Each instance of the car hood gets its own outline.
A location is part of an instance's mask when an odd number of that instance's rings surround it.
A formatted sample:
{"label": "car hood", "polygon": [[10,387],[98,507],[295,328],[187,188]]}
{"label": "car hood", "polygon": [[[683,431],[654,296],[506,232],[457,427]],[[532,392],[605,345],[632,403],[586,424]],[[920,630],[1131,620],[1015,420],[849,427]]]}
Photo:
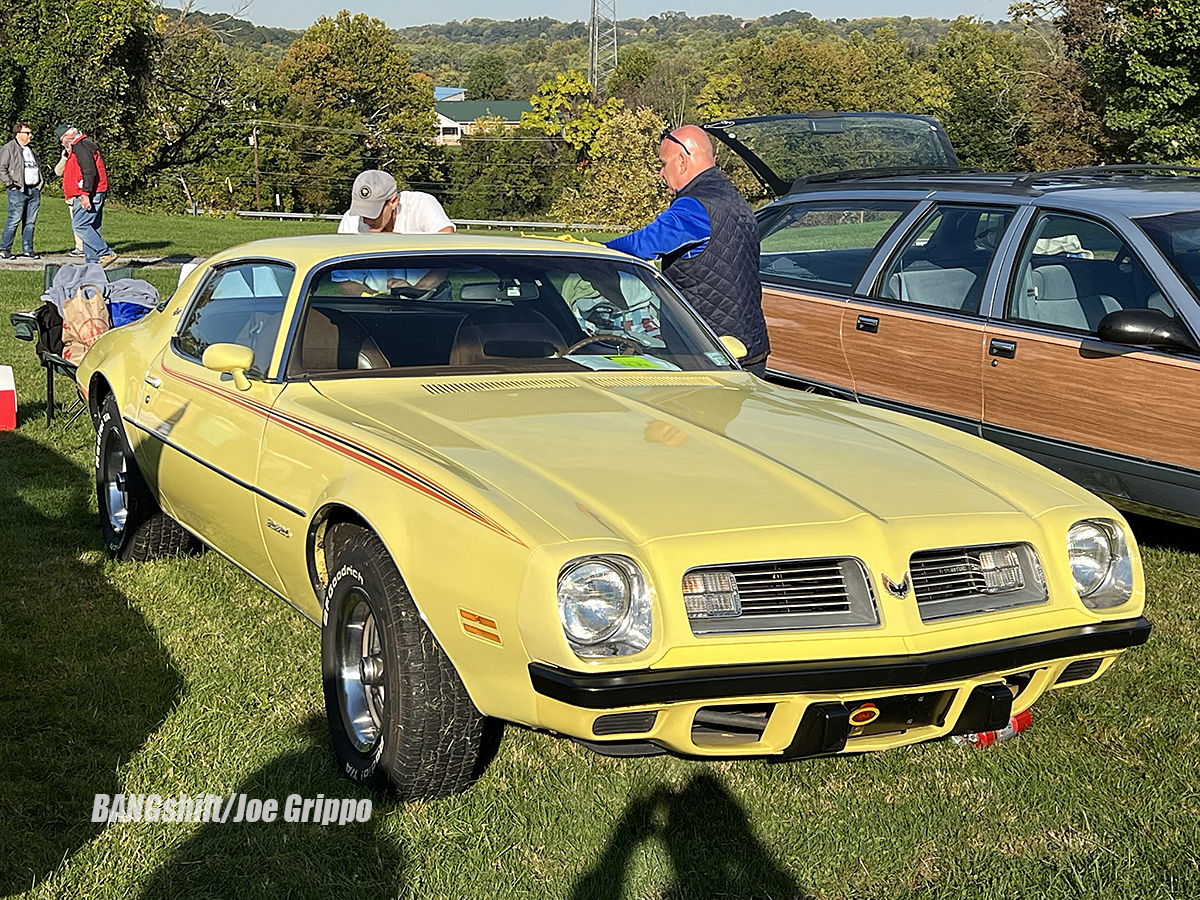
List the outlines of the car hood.
{"label": "car hood", "polygon": [[353,411],[336,417],[354,422],[367,441],[390,440],[457,473],[465,484],[482,483],[522,504],[570,538],[579,537],[580,520],[636,542],[682,534],[849,520],[860,515],[886,520],[933,516],[1038,513],[1066,504],[1077,505],[1089,495],[1051,473],[980,440],[913,419],[773,386],[743,373],[644,377],[591,375],[443,379],[438,382],[373,377],[313,383],[320,395]]}

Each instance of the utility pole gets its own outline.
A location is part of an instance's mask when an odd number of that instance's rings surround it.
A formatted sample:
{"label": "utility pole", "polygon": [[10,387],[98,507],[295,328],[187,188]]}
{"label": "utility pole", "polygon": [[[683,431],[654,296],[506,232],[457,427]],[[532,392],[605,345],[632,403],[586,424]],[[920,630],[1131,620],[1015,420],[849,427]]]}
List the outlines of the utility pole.
{"label": "utility pole", "polygon": [[252,132],[251,141],[254,151],[255,191],[255,207],[256,211],[261,211],[260,176],[259,163],[258,129],[257,120],[252,125]]}
{"label": "utility pole", "polygon": [[609,76],[617,66],[617,37],[616,0],[591,0],[591,10],[589,44],[589,60],[588,79],[597,93],[602,92]]}

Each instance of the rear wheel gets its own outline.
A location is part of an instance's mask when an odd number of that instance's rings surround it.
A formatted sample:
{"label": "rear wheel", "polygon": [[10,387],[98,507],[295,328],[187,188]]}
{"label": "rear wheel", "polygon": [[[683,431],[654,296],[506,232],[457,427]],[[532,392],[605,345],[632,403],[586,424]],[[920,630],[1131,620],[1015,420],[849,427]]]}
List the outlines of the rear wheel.
{"label": "rear wheel", "polygon": [[109,552],[120,559],[144,561],[160,557],[181,555],[194,551],[196,542],[181,525],[162,511],[142,476],[127,441],[116,402],[111,394],[105,398],[98,423],[95,453],[95,467],[100,528]]}
{"label": "rear wheel", "polygon": [[340,767],[350,779],[380,790],[391,788],[406,800],[436,799],[464,790],[477,779],[487,761],[490,732],[489,723],[474,706],[450,660],[422,620],[396,565],[377,536],[360,526],[341,524],[332,526],[326,536],[330,581],[326,590],[322,626],[322,671],[325,702],[333,746]]}

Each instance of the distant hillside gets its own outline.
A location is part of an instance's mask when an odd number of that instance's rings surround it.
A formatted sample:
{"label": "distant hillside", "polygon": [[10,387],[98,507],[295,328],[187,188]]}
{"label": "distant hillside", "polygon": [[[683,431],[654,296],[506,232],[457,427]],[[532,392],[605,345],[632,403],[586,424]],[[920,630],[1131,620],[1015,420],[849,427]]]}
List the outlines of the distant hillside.
{"label": "distant hillside", "polygon": [[[807,12],[791,10],[749,20],[729,15],[708,15],[694,18],[680,12],[668,12],[645,19],[630,18],[618,21],[622,45],[671,43],[702,36],[711,40],[731,39],[750,31],[771,33],[797,30],[814,35],[849,37],[855,30],[869,38],[882,26],[894,28],[900,40],[917,49],[933,43],[949,28],[950,20],[904,16],[854,19],[819,20]],[[588,40],[588,24],[584,21],[565,22],[547,17],[510,20],[472,19],[396,29],[396,37],[402,45],[456,45],[469,53],[475,48],[517,47],[532,41],[551,43]],[[226,15],[191,12],[188,17],[207,25],[229,46],[277,60],[304,31],[262,26]],[[993,26],[1000,30],[1015,28],[1010,22],[1001,22]],[[164,6],[164,13],[179,15],[179,10]],[[416,52],[413,60],[420,65],[422,53]]]}

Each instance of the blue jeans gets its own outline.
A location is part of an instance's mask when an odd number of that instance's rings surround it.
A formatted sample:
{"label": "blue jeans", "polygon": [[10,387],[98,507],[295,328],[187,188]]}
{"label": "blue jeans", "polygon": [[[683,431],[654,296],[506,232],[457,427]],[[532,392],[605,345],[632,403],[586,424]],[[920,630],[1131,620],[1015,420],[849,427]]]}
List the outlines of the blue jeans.
{"label": "blue jeans", "polygon": [[33,253],[34,228],[40,201],[41,191],[35,187],[28,187],[23,189],[15,189],[11,188],[7,190],[7,217],[0,242],[0,249],[11,251],[18,226],[21,226],[23,249],[25,253]]}
{"label": "blue jeans", "polygon": [[72,228],[81,238],[83,242],[84,257],[86,262],[96,262],[103,256],[114,253],[100,233],[106,192],[99,192],[91,196],[91,210],[84,209],[79,197],[72,199]]}

